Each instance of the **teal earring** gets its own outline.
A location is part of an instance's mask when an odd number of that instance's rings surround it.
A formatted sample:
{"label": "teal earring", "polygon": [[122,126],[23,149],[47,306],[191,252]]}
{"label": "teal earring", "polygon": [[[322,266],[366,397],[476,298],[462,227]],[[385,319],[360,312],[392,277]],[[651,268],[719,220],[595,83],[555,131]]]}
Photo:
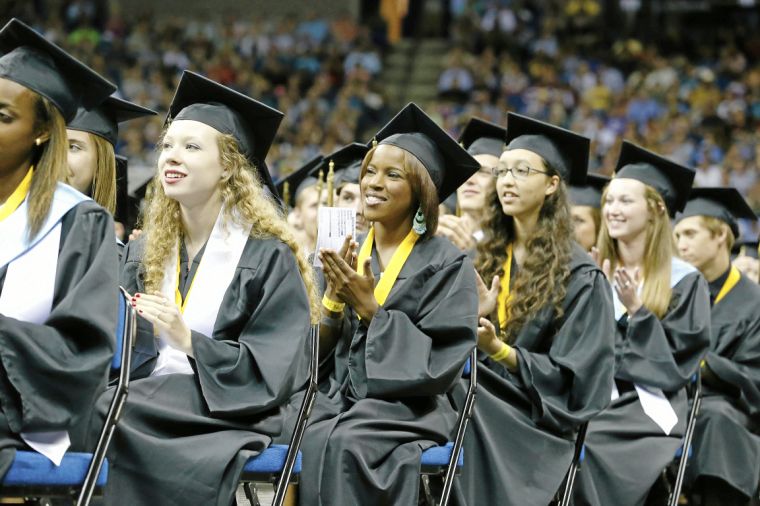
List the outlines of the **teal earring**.
{"label": "teal earring", "polygon": [[427,231],[426,221],[423,213],[421,207],[419,207],[414,217],[413,224],[413,229],[415,233],[421,236]]}

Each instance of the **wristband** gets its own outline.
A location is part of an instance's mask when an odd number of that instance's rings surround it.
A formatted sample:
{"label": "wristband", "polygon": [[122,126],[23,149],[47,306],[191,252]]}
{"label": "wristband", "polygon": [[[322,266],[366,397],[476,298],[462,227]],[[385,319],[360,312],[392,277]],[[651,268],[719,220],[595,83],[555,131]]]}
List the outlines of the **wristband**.
{"label": "wristband", "polygon": [[340,302],[333,300],[329,298],[325,295],[322,300],[322,304],[327,310],[331,312],[336,313],[342,312],[345,306],[345,303]]}
{"label": "wristband", "polygon": [[498,362],[502,361],[508,357],[512,350],[511,346],[507,344],[502,342],[502,346],[500,350],[493,354],[489,355],[491,359]]}

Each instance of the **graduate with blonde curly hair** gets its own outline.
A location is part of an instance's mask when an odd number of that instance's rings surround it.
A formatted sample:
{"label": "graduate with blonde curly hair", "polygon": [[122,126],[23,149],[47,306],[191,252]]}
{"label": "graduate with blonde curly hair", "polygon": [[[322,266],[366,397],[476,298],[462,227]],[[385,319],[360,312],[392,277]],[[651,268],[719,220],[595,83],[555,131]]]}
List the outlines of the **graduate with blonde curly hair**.
{"label": "graduate with blonde curly hair", "polygon": [[[110,451],[114,463],[106,491],[107,504],[189,504],[230,505],[243,464],[283,433],[285,410],[307,380],[309,327],[320,317],[312,271],[279,210],[264,159],[283,116],[280,112],[196,74],[185,71],[170,108],[170,119],[159,145],[159,158],[153,193],[147,207],[143,235],[126,247],[121,278],[138,313],[138,334],[129,397]],[[101,413],[108,407],[104,396]]]}

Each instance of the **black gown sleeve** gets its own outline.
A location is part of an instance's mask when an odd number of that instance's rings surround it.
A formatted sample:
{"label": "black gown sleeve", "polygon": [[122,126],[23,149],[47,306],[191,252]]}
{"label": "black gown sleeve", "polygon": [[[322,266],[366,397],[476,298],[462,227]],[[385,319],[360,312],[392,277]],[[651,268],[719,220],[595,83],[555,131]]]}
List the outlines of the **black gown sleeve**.
{"label": "black gown sleeve", "polygon": [[52,310],[44,324],[35,324],[0,315],[0,404],[13,432],[64,429],[71,427],[92,408],[92,404],[105,385],[109,364],[115,348],[115,336],[118,308],[117,275],[117,255],[112,218],[106,211],[89,201],[76,205],[63,218]]}
{"label": "black gown sleeve", "polygon": [[[532,418],[537,425],[561,432],[572,430],[605,408],[610,401],[613,378],[614,350],[614,325],[612,297],[609,284],[598,269],[588,269],[573,275],[569,283],[564,305],[564,314],[548,351],[539,350],[533,351],[517,345],[519,368],[517,374],[530,399],[532,406]],[[530,332],[533,322],[528,322],[526,332]]]}
{"label": "black gown sleeve", "polygon": [[665,315],[661,320],[645,307],[640,308],[628,321],[622,343],[616,348],[616,378],[627,381],[661,389],[667,392],[676,391],[686,385],[697,371],[700,362],[710,344],[710,307],[707,283],[699,273],[692,273],[687,275],[673,288],[670,307]]}
{"label": "black gown sleeve", "polygon": [[[465,360],[477,342],[477,296],[474,268],[470,259],[464,256],[460,256],[431,275],[419,289],[417,309],[411,314],[392,309],[380,308],[366,329],[366,341],[354,339],[349,360],[350,374],[355,377],[366,376],[366,380],[352,383],[362,397],[393,398],[436,395],[447,392],[459,378]],[[364,354],[359,359],[353,356],[358,353]]]}
{"label": "black gown sleeve", "polygon": [[[221,416],[246,416],[264,412],[285,403],[292,394],[305,383],[308,370],[308,339],[310,327],[309,301],[295,258],[289,248],[279,241],[265,240],[257,248],[262,257],[253,262],[258,267],[239,272],[241,279],[240,307],[245,307],[249,317],[237,339],[219,339],[192,332],[192,344],[195,357],[194,365],[204,398],[212,415]],[[215,333],[226,325],[221,309],[215,327]]]}

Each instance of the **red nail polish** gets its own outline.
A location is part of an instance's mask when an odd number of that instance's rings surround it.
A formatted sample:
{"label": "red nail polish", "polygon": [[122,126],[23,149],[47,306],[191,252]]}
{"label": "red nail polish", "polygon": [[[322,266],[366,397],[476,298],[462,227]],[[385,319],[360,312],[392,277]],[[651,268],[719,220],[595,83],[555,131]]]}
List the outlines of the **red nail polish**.
{"label": "red nail polish", "polygon": [[139,292],[138,295],[137,293],[135,297],[139,298],[140,296]]}
{"label": "red nail polish", "polygon": [[134,307],[136,307],[136,303],[134,301],[130,304]]}
{"label": "red nail polish", "polygon": [[138,313],[142,314],[143,312],[143,310],[138,310]]}

